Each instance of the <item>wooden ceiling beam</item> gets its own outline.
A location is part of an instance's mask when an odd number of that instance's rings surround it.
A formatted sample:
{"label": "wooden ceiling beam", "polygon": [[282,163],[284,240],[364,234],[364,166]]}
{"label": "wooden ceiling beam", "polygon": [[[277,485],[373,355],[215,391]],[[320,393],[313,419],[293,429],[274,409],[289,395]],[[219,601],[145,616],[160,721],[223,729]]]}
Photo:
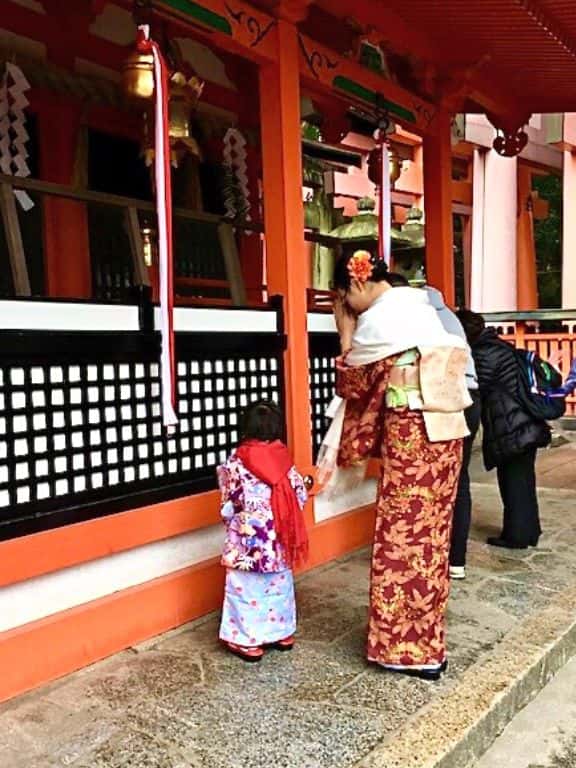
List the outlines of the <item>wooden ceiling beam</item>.
{"label": "wooden ceiling beam", "polygon": [[381,32],[382,39],[390,43],[391,47],[399,54],[409,55],[435,63],[439,61],[441,52],[428,37],[419,30],[409,25],[399,16],[381,3],[372,0],[317,0],[316,4],[326,12],[343,19],[348,18],[369,27],[373,27]]}
{"label": "wooden ceiling beam", "polygon": [[[51,6],[52,13],[40,14],[24,7],[18,6],[8,0],[0,0],[0,18],[9,20],[6,25],[14,35],[35,40],[45,45],[48,59],[61,67],[72,69],[76,56],[92,60],[101,65],[113,68],[118,68],[125,55],[122,48],[108,41],[91,35],[89,29],[91,22],[89,17],[74,18],[74,13],[65,21],[56,13],[57,5]],[[47,9],[51,0],[45,0]],[[97,7],[92,5],[93,11]],[[10,47],[6,41],[6,47]]]}
{"label": "wooden ceiling beam", "polygon": [[314,3],[314,0],[273,0],[270,9],[271,13],[277,17],[295,24],[298,24],[306,19],[311,5]]}
{"label": "wooden ceiling beam", "polygon": [[106,4],[107,0],[76,0],[72,3],[68,0],[39,0],[48,15],[57,17],[63,24],[76,23],[81,19],[87,28],[102,12]]}
{"label": "wooden ceiling beam", "polygon": [[545,11],[537,0],[516,0],[519,4],[526,12],[534,22],[560,45],[566,53],[576,59],[576,38],[565,30],[557,21],[554,17]]}

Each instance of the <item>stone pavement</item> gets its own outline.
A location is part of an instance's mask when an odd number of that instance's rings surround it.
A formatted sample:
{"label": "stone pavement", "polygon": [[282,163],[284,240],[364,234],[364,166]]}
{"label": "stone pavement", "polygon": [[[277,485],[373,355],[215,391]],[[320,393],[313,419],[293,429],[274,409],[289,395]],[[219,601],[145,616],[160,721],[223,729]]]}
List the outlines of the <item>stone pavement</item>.
{"label": "stone pavement", "polygon": [[[402,678],[365,666],[363,654],[367,605],[368,551],[362,551],[306,575],[298,581],[299,641],[292,653],[269,653],[260,665],[248,665],[226,653],[217,643],[216,615],[132,649],[0,707],[0,768],[333,768],[464,768],[475,761],[516,713],[576,651],[576,493],[558,487],[561,482],[574,488],[576,454],[571,444],[542,454],[541,467],[541,497],[545,535],[538,550],[511,552],[490,550],[482,541],[499,530],[500,508],[496,489],[489,484],[474,486],[475,506],[468,581],[454,585],[449,612],[450,672],[437,684]],[[476,479],[487,480],[475,469]]]}

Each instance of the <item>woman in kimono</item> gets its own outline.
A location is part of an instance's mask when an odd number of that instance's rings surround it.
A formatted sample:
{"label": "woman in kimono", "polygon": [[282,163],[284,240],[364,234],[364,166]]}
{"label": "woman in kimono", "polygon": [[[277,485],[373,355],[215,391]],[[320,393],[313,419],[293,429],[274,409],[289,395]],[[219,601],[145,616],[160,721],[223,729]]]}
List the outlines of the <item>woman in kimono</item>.
{"label": "woman in kimono", "polygon": [[287,448],[281,441],[283,418],[280,410],[274,403],[262,402],[251,407],[244,418],[242,442],[218,472],[222,501],[221,513],[227,531],[221,563],[227,570],[220,633],[220,638],[231,652],[247,661],[260,661],[267,646],[288,651],[293,647],[296,628],[296,609],[292,568],[297,562],[307,557],[308,541],[302,510],[308,496],[302,478],[295,468]]}
{"label": "woman in kimono", "polygon": [[319,456],[319,481],[330,496],[363,479],[369,458],[381,458],[382,472],[378,487],[376,521],[371,568],[370,611],[367,650],[367,660],[391,671],[436,681],[446,668],[445,614],[449,590],[449,551],[452,516],[462,457],[462,440],[468,433],[463,412],[470,402],[465,383],[466,345],[461,339],[445,331],[425,292],[407,287],[390,288],[386,264],[361,251],[337,263],[334,280],[336,320],[343,352],[337,362],[337,397],[328,410],[333,419]]}

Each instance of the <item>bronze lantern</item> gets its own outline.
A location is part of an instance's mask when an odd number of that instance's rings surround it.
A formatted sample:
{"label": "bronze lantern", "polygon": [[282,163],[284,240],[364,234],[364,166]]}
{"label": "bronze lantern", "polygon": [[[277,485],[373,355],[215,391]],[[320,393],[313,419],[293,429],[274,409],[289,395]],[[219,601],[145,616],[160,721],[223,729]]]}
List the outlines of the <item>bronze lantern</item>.
{"label": "bronze lantern", "polygon": [[408,211],[406,220],[399,234],[400,238],[395,256],[395,269],[405,276],[413,287],[425,284],[425,230],[422,211],[414,206]]}
{"label": "bronze lantern", "polygon": [[382,151],[388,151],[389,163],[389,174],[390,184],[393,186],[399,178],[402,172],[403,161],[394,149],[388,149],[386,144],[377,147],[370,152],[368,159],[368,173],[370,181],[378,187],[380,186],[382,177]]}
{"label": "bronze lantern", "polygon": [[173,162],[176,166],[182,156],[187,153],[199,157],[201,153],[198,144],[191,131],[191,119],[204,88],[204,82],[194,75],[188,79],[182,72],[174,72],[170,79],[169,112],[169,134],[172,148]]}
{"label": "bronze lantern", "polygon": [[389,151],[390,173],[389,172],[390,182],[392,186],[397,182],[402,172],[403,166],[403,161],[394,149]]}
{"label": "bronze lantern", "polygon": [[[367,250],[376,258],[378,254],[379,224],[379,218],[375,212],[376,204],[372,198],[361,198],[357,204],[358,214],[350,220],[331,231],[330,236],[340,241],[342,255],[349,256],[358,249]],[[397,228],[392,227],[391,234],[391,243],[392,253],[395,253],[397,249],[403,245],[404,238]]]}

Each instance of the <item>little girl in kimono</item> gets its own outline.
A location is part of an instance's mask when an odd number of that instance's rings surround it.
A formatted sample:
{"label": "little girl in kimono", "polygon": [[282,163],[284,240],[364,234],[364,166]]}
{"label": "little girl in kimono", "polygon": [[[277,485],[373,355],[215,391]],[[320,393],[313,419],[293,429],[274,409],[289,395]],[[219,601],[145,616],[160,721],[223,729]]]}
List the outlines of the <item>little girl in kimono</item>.
{"label": "little girl in kimono", "polygon": [[281,411],[274,403],[262,402],[251,407],[245,415],[241,443],[225,464],[217,470],[222,499],[221,513],[226,529],[226,536],[221,563],[227,569],[222,617],[219,637],[230,651],[247,661],[260,662],[266,648],[289,650],[293,647],[296,628],[296,610],[292,567],[307,556],[308,540],[302,511],[308,496],[302,478],[295,468],[288,450],[281,441],[283,422]]}

